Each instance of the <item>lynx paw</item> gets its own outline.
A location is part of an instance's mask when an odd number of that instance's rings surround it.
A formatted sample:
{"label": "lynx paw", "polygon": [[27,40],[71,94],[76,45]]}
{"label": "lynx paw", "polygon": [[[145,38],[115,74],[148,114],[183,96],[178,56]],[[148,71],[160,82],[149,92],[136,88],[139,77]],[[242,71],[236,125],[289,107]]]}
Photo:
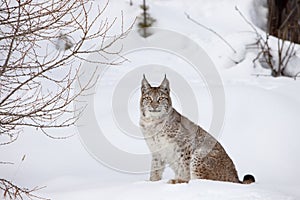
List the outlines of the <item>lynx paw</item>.
{"label": "lynx paw", "polygon": [[150,181],[160,181],[162,179],[159,177],[150,177]]}
{"label": "lynx paw", "polygon": [[172,179],[168,181],[168,184],[175,184],[188,183],[189,181],[188,180],[176,179]]}

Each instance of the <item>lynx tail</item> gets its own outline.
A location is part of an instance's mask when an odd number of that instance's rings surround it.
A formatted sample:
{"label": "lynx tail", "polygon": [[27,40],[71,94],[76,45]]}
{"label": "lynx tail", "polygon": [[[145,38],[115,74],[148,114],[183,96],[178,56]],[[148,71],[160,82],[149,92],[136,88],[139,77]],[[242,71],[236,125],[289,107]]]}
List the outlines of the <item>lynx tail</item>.
{"label": "lynx tail", "polygon": [[255,179],[253,175],[248,174],[246,175],[245,175],[242,182],[240,183],[245,184],[250,184],[255,182]]}

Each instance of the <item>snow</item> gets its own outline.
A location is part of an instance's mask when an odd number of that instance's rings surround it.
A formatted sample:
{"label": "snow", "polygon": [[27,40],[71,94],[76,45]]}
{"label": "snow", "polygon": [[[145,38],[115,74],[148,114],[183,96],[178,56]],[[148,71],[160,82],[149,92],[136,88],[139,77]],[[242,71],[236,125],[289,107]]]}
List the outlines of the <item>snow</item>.
{"label": "snow", "polygon": [[[83,194],[82,191],[73,191],[55,196],[55,199],[74,199],[74,200],[86,198],[91,199],[110,199],[114,200],[123,199],[143,199],[147,200],[158,199],[165,200],[172,199],[176,200],[187,199],[194,200],[201,199],[205,200],[224,199],[238,199],[255,200],[260,199],[269,200],[293,199],[290,196],[278,193],[278,192],[262,190],[254,186],[236,185],[229,183],[218,183],[210,181],[193,181],[189,184],[173,185],[169,185],[162,181],[158,182],[152,182],[138,181],[140,182],[128,183],[125,185],[111,187],[93,188],[88,191],[89,194]],[[116,194],[115,190],[119,191]]]}
{"label": "snow", "polygon": [[266,0],[254,0],[253,3],[253,7],[251,15],[251,18],[255,25],[262,29],[266,31],[267,24],[268,6],[268,5]]}
{"label": "snow", "polygon": [[[157,20],[155,26],[177,32],[186,35],[198,43],[207,53],[216,66],[222,78],[226,97],[225,106],[226,113],[222,133],[217,137],[235,163],[240,179],[246,174],[250,173],[254,175],[257,181],[253,184],[246,185],[203,180],[193,180],[188,184],[170,185],[166,183],[174,174],[169,168],[164,174],[163,181],[153,182],[148,181],[149,173],[136,174],[120,172],[104,166],[88,153],[78,134],[66,140],[52,140],[34,129],[25,128],[19,139],[13,144],[1,147],[0,156],[1,160],[14,162],[14,165],[0,165],[0,176],[8,179],[22,186],[30,188],[37,186],[48,186],[37,193],[44,197],[60,200],[105,199],[150,199],[172,199],[176,200],[191,199],[237,199],[241,200],[278,199],[300,199],[299,185],[300,170],[300,158],[298,154],[300,150],[299,119],[300,108],[299,81],[289,78],[274,78],[262,75],[270,74],[269,70],[254,66],[252,62],[256,56],[255,52],[246,48],[255,41],[255,34],[235,10],[236,5],[250,20],[253,14],[252,9],[255,4],[252,0],[214,0],[210,1],[200,0],[151,0],[149,13]],[[112,90],[116,87],[118,81],[131,71],[142,66],[147,67],[172,66],[172,70],[180,73],[186,79],[195,95],[197,105],[200,112],[198,119],[189,113],[183,113],[198,122],[205,128],[209,128],[214,112],[210,95],[202,78],[195,75],[186,62],[167,53],[148,49],[126,55],[132,62],[108,69],[105,79],[97,87],[95,98],[96,117],[103,126],[105,135],[111,143],[124,151],[136,154],[149,152],[144,141],[119,134],[113,118],[109,100],[113,98]],[[133,1],[133,6],[129,6],[129,1],[111,0],[107,12],[108,17],[120,16],[121,10],[124,14],[124,20],[127,26],[140,13],[139,6],[140,2]],[[128,109],[131,123],[138,125],[138,84],[128,100]],[[189,13],[193,18],[218,32],[233,46],[237,53],[233,53],[231,49],[212,33],[196,25],[187,19],[183,12]],[[174,92],[173,97],[175,107],[185,112],[180,103],[180,98]],[[156,84],[163,77],[163,73],[160,77],[150,77],[151,82]],[[294,58],[291,65],[300,65],[299,58]],[[77,128],[70,128],[68,134],[77,133]],[[142,163],[149,167],[151,163]],[[24,154],[25,160],[21,161]]]}

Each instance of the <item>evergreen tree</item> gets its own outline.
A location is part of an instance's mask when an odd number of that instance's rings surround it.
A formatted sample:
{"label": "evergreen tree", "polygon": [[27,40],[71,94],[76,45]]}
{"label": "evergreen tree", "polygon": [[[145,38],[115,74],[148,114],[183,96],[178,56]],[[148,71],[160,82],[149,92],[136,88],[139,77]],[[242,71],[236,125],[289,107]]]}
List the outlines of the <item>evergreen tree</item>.
{"label": "evergreen tree", "polygon": [[151,27],[156,20],[150,16],[149,12],[149,6],[146,5],[146,0],[143,0],[143,4],[139,6],[142,10],[142,12],[138,19],[139,20],[138,27],[140,28],[139,31],[140,35],[145,38],[151,35],[153,35],[152,34],[149,29],[149,27]]}

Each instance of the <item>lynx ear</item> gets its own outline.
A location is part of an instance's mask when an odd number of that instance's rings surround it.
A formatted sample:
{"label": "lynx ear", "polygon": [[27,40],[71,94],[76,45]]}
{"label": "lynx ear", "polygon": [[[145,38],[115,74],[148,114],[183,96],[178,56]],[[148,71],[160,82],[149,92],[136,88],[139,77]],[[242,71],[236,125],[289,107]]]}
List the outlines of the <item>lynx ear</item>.
{"label": "lynx ear", "polygon": [[164,79],[159,87],[164,90],[168,92],[170,91],[169,84],[169,82],[166,76],[166,74],[164,78]]}
{"label": "lynx ear", "polygon": [[141,84],[141,89],[142,93],[146,92],[147,90],[151,88],[151,86],[147,80],[144,74],[143,73],[143,78]]}

